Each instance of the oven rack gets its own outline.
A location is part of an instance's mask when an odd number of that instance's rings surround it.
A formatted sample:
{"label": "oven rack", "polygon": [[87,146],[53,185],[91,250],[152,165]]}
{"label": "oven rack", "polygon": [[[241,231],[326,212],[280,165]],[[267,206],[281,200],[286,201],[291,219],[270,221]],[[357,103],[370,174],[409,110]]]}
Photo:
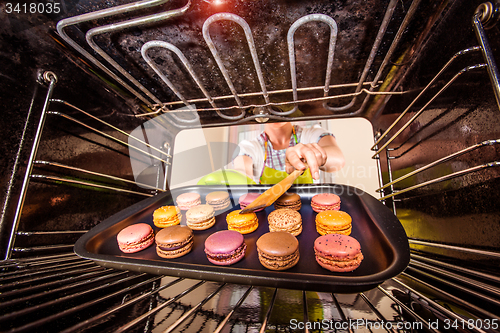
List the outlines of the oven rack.
{"label": "oven rack", "polygon": [[[103,268],[90,261],[79,258],[68,252],[72,247],[72,243],[28,248],[13,247],[14,252],[28,253],[28,258],[4,260],[1,264],[2,293],[1,297],[5,312],[0,315],[0,322],[24,322],[16,319],[29,316],[29,321],[20,326],[12,328],[12,332],[20,332],[59,322],[68,323],[61,330],[65,332],[91,330],[110,316],[117,316],[135,306],[134,315],[127,315],[113,331],[145,330],[158,325],[162,331],[171,331],[181,328],[204,327],[210,323],[216,332],[247,325],[245,329],[259,331],[284,329],[287,323],[279,323],[273,313],[283,306],[276,295],[285,291],[275,290],[262,321],[245,322],[240,315],[246,310],[246,302],[251,302],[252,294],[262,288],[255,286],[223,285],[205,281],[191,281],[189,286],[181,292],[177,288],[182,279],[178,280],[164,276],[154,276]],[[423,304],[438,317],[450,320],[463,320],[462,311],[468,311],[470,318],[495,319],[497,315],[457,297],[450,289],[498,307],[498,277],[470,268],[434,259],[434,255],[426,249],[435,247],[498,259],[500,256],[497,252],[410,239],[410,243],[413,247],[409,267],[404,273],[373,290],[364,293],[341,295],[322,292],[322,311],[332,314],[332,324],[341,325],[363,318],[370,318],[364,325],[374,325],[382,322],[409,325],[425,325],[430,320],[418,311]],[[317,321],[310,305],[317,299],[310,292],[296,291],[301,293],[301,311],[304,315],[304,321]],[[241,297],[230,304],[214,311],[211,301],[220,298],[226,289],[237,290]],[[107,311],[95,314],[89,314],[90,318],[75,320],[74,316],[100,302],[112,302]],[[41,235],[80,234],[87,230],[42,232],[32,231],[20,231],[15,228],[17,237],[36,237]],[[49,88],[44,107],[47,115],[56,115],[47,111],[51,103],[59,103],[79,112],[83,111],[66,102],[50,98],[53,91]],[[60,311],[45,313],[64,300],[78,303]],[[97,288],[100,297],[84,298],[97,289],[87,287],[99,281],[106,282]],[[461,316],[442,304],[443,299],[461,309]],[[184,299],[196,294],[202,290],[205,296],[194,303]],[[34,164],[55,164],[55,162],[37,161],[35,145],[32,151]],[[388,317],[386,308],[379,305],[389,303],[394,312]],[[57,255],[43,256],[48,250],[58,251]],[[33,175],[27,174],[26,190]],[[16,311],[15,305],[24,303],[22,310]],[[64,298],[55,297],[60,292],[65,292]],[[43,296],[48,298],[38,304],[37,300]],[[356,300],[351,303],[342,301],[347,298]],[[112,288],[131,282],[127,287]],[[210,286],[210,292],[205,291],[203,286]],[[170,290],[170,297],[161,295]],[[48,288],[44,293],[39,288]],[[478,332],[486,332],[481,329],[474,329]],[[394,332],[402,330],[387,329]],[[43,115],[40,122],[44,122]],[[478,149],[474,146],[469,149]],[[90,129],[86,123],[85,128]]]}
{"label": "oven rack", "polygon": [[[86,32],[86,45],[102,58],[107,65],[100,61],[68,35],[65,30],[69,27],[103,18],[108,18],[125,13],[130,14],[137,11],[162,5],[166,0],[144,0],[133,3],[100,10],[61,20],[57,25],[57,32],[64,41],[142,102],[152,111],[136,114],[136,117],[152,116],[162,112],[168,112],[177,125],[182,128],[199,126],[196,118],[190,119],[180,118],[176,114],[180,112],[191,112],[214,111],[224,121],[230,120],[227,124],[235,124],[252,120],[272,119],[295,120],[289,117],[297,110],[298,104],[313,102],[323,102],[323,107],[332,113],[329,117],[354,116],[361,114],[366,107],[370,96],[377,95],[399,95],[403,92],[391,91],[377,91],[382,76],[408,25],[411,21],[421,0],[413,0],[372,81],[365,82],[397,5],[398,1],[393,0],[389,3],[368,57],[357,83],[330,85],[330,75],[333,62],[337,32],[337,26],[335,20],[324,14],[310,14],[299,19],[289,29],[287,38],[291,80],[291,89],[267,91],[264,74],[259,64],[259,59],[253,39],[251,28],[245,20],[235,14],[225,13],[214,14],[205,21],[203,28],[203,36],[206,44],[210,51],[232,94],[224,96],[210,96],[191,66],[189,61],[175,45],[162,41],[150,41],[144,44],[141,50],[142,58],[170,89],[180,101],[163,102],[135,78],[127,69],[123,67],[95,42],[95,37],[101,35],[163,21],[185,14],[191,5],[190,0],[181,8],[93,27]],[[256,73],[261,88],[260,92],[242,94],[237,92],[224,64],[210,36],[209,27],[212,23],[223,20],[235,22],[243,29]],[[295,60],[294,33],[302,25],[309,22],[321,22],[330,26],[330,38],[325,83],[323,87],[297,88],[297,82]],[[193,81],[205,97],[201,98],[189,99],[182,95],[169,78],[164,75],[147,53],[148,49],[155,47],[165,48],[176,54],[190,75]],[[323,97],[302,99],[298,98],[298,92],[323,90]],[[243,97],[262,97],[265,103],[253,104],[242,104]],[[340,107],[332,107],[327,104],[330,100],[350,98],[350,102]],[[354,92],[329,96],[330,89],[354,88]],[[228,107],[216,106],[216,100],[234,100],[235,104]],[[351,110],[359,96],[364,94],[365,97],[359,110]],[[225,110],[239,110],[240,114],[234,117],[221,112]],[[196,108],[193,103],[207,102],[212,106],[207,108]],[[279,106],[294,106],[291,110],[285,111],[272,109]],[[270,95],[282,96],[279,102],[270,102]],[[174,110],[170,108],[185,104],[188,109]],[[252,109],[254,114],[246,117],[247,109]],[[318,117],[302,117],[301,120],[314,119]],[[292,101],[287,97],[291,91]]]}
{"label": "oven rack", "polygon": [[[102,331],[126,332],[143,330],[168,332],[183,329],[218,332],[234,329],[238,330],[263,332],[271,330],[280,331],[291,323],[280,322],[281,309],[289,300],[283,297],[288,291],[280,289],[254,286],[243,286],[121,271],[101,267],[88,260],[77,257],[71,252],[31,259],[11,259],[0,263],[1,287],[0,320],[6,332],[22,332],[37,329],[43,332],[48,326],[63,332],[81,332],[98,329]],[[335,328],[351,332],[376,327],[392,332],[411,331],[419,328],[424,331],[430,319],[421,317],[421,306],[438,315],[460,321],[464,318],[449,310],[445,303],[457,297],[450,295],[442,299],[443,291],[430,286],[431,290],[441,292],[441,297],[421,293],[414,288],[415,278],[405,272],[402,276],[386,281],[376,289],[356,294],[334,294],[326,292],[313,292],[297,291],[301,296],[295,299],[291,308],[303,316],[303,323],[325,322]],[[244,312],[256,306],[262,307],[260,318],[245,317]],[[53,312],[57,305],[70,301],[73,307]],[[486,318],[497,318],[494,314],[472,307]],[[106,310],[92,311],[99,304],[108,304]],[[470,331],[485,332],[482,328]],[[24,303],[31,305],[18,309]],[[228,294],[240,296],[227,298]],[[318,305],[323,315],[319,316]]]}

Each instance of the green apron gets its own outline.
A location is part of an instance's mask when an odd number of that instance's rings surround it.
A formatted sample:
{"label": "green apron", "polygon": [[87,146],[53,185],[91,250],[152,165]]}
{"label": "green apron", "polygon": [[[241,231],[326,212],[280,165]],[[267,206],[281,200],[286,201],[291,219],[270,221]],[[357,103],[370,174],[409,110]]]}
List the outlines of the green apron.
{"label": "green apron", "polygon": [[[263,170],[261,174],[260,181],[261,184],[276,184],[287,177],[289,175],[285,171],[281,171],[268,167],[264,165]],[[293,184],[313,184],[313,179],[311,174],[310,169],[306,169],[294,182]],[[264,148],[265,152],[264,157],[264,164],[267,156],[267,150],[268,138],[266,133],[265,138]],[[296,126],[292,127],[292,132],[295,144],[299,143],[298,142],[297,136],[295,131],[295,127]]]}
{"label": "green apron", "polygon": [[[260,184],[275,184],[287,177],[289,175],[285,171],[281,171],[274,169],[265,166],[260,178]],[[306,169],[302,175],[297,178],[294,182],[294,184],[313,184],[313,179],[311,174],[310,169]]]}

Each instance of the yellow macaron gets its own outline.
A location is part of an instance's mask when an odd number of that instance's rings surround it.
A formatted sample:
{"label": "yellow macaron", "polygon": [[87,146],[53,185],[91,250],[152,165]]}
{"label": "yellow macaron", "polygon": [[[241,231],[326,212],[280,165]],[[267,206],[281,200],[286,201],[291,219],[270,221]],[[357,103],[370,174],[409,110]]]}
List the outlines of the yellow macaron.
{"label": "yellow macaron", "polygon": [[239,214],[241,210],[236,210],[231,212],[226,216],[226,220],[228,225],[228,229],[237,231],[242,234],[246,234],[250,233],[254,231],[258,228],[258,220],[257,215],[253,212],[245,214]]}
{"label": "yellow macaron", "polygon": [[160,228],[166,228],[166,227],[180,224],[182,216],[180,208],[176,206],[164,206],[157,209],[153,212],[153,221],[155,225]]}
{"label": "yellow macaron", "polygon": [[342,211],[334,210],[326,210],[317,214],[315,219],[316,223],[316,229],[320,235],[333,234],[337,234],[350,235],[352,228],[352,220],[351,216],[347,213]]}

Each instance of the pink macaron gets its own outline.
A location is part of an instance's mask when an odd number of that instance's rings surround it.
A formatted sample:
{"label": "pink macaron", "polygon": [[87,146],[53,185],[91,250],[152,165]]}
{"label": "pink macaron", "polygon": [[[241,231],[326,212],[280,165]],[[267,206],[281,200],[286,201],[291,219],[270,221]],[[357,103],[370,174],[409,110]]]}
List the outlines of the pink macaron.
{"label": "pink macaron", "polygon": [[340,208],[341,199],[338,195],[331,193],[320,193],[322,194],[317,194],[312,197],[311,200],[311,205],[312,209],[316,212],[319,212],[327,210],[339,210]]}
{"label": "pink macaron", "polygon": [[154,243],[155,237],[154,232],[150,225],[145,223],[137,223],[129,226],[123,229],[118,233],[117,238],[118,245],[121,251],[125,253],[134,253],[145,249]]}
{"label": "pink macaron", "polygon": [[[262,194],[258,193],[247,193],[243,195],[239,198],[239,200],[240,208],[243,209],[251,203],[258,197]],[[256,212],[263,210],[265,208],[262,208],[255,211]]]}
{"label": "pink macaron", "polygon": [[192,192],[187,192],[189,193],[184,193],[179,195],[176,199],[177,206],[182,210],[188,210],[193,207],[201,204],[201,199],[200,194]]}
{"label": "pink macaron", "polygon": [[205,252],[209,261],[216,265],[231,265],[241,260],[245,256],[246,246],[243,235],[237,231],[231,230],[222,230],[224,231],[219,231],[209,236],[205,241]]}
{"label": "pink macaron", "polygon": [[359,267],[363,259],[360,243],[354,238],[346,235],[338,234],[328,234],[319,237],[315,240],[314,245],[315,257],[318,264],[324,268],[333,272],[349,272],[354,270]]}

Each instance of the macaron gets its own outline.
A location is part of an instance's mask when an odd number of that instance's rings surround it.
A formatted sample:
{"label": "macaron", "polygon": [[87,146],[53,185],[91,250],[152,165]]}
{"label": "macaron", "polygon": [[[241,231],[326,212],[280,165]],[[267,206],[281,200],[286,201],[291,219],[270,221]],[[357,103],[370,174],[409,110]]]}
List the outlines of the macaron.
{"label": "macaron", "polygon": [[295,210],[287,208],[283,208],[272,211],[268,216],[269,232],[283,231],[288,232],[297,237],[302,231],[302,219],[300,213]]}
{"label": "macaron", "polygon": [[174,206],[164,206],[157,209],[153,212],[153,221],[155,225],[160,228],[164,228],[170,226],[179,224],[182,217],[181,211],[178,207]]}
{"label": "macaron", "polygon": [[328,234],[317,238],[314,243],[314,248],[316,261],[324,268],[333,272],[349,272],[354,270],[359,267],[364,257],[361,251],[360,243],[354,238],[346,235],[334,234]]}
{"label": "macaron", "polygon": [[301,199],[299,195],[295,193],[290,193],[286,192],[282,195],[275,201],[274,206],[275,209],[287,208],[299,211],[302,205],[301,203]]}
{"label": "macaron", "polygon": [[239,214],[242,210],[235,210],[226,215],[226,220],[228,225],[228,229],[236,231],[242,234],[246,234],[250,233],[254,231],[258,228],[258,220],[257,216],[254,212],[243,214]]}
{"label": "macaron", "polygon": [[201,199],[200,194],[191,192],[187,192],[189,193],[183,193],[179,195],[176,199],[177,206],[182,210],[187,210],[193,207],[201,204]]}
{"label": "macaron", "polygon": [[191,208],[186,212],[186,222],[187,226],[194,230],[205,230],[215,225],[216,220],[214,215],[215,213],[213,206],[206,204],[202,204]]}
{"label": "macaron", "polygon": [[148,247],[154,243],[155,236],[153,230],[149,224],[143,223],[138,223],[129,226],[123,229],[118,233],[117,238],[117,242],[120,250],[125,253],[134,253],[142,250]]}
{"label": "macaron", "polygon": [[256,244],[260,263],[266,268],[272,270],[285,270],[294,266],[298,263],[300,256],[298,247],[299,243],[295,236],[287,232],[281,231],[276,232],[270,232],[263,235],[257,240]]}
{"label": "macaron", "polygon": [[342,211],[332,210],[321,211],[321,212],[317,214],[315,219],[317,232],[321,235],[330,234],[339,234],[350,235],[352,228],[352,220],[351,216],[347,213]]}
{"label": "macaron", "polygon": [[[239,202],[240,208],[243,209],[245,208],[251,203],[258,197],[262,194],[259,193],[247,193],[241,196],[240,195]],[[254,211],[256,212],[261,211],[265,208],[264,207],[257,210]]]}
{"label": "macaron", "polygon": [[215,265],[231,265],[239,261],[244,258],[247,246],[246,245],[242,234],[233,230],[223,230],[210,235],[205,241],[205,252],[208,260]]}
{"label": "macaron", "polygon": [[158,255],[163,258],[177,258],[185,255],[190,252],[193,246],[194,240],[192,231],[189,227],[185,226],[178,225],[174,225],[163,229],[158,232],[155,237],[156,247],[156,251]]}
{"label": "macaron", "polygon": [[222,210],[229,207],[230,205],[230,200],[229,193],[225,191],[215,191],[206,195],[205,199],[206,203],[211,205],[213,206],[215,210]]}
{"label": "macaron", "polygon": [[327,210],[339,210],[341,201],[340,197],[338,195],[331,193],[323,193],[314,195],[311,199],[311,206],[314,211],[319,213],[319,212]]}

